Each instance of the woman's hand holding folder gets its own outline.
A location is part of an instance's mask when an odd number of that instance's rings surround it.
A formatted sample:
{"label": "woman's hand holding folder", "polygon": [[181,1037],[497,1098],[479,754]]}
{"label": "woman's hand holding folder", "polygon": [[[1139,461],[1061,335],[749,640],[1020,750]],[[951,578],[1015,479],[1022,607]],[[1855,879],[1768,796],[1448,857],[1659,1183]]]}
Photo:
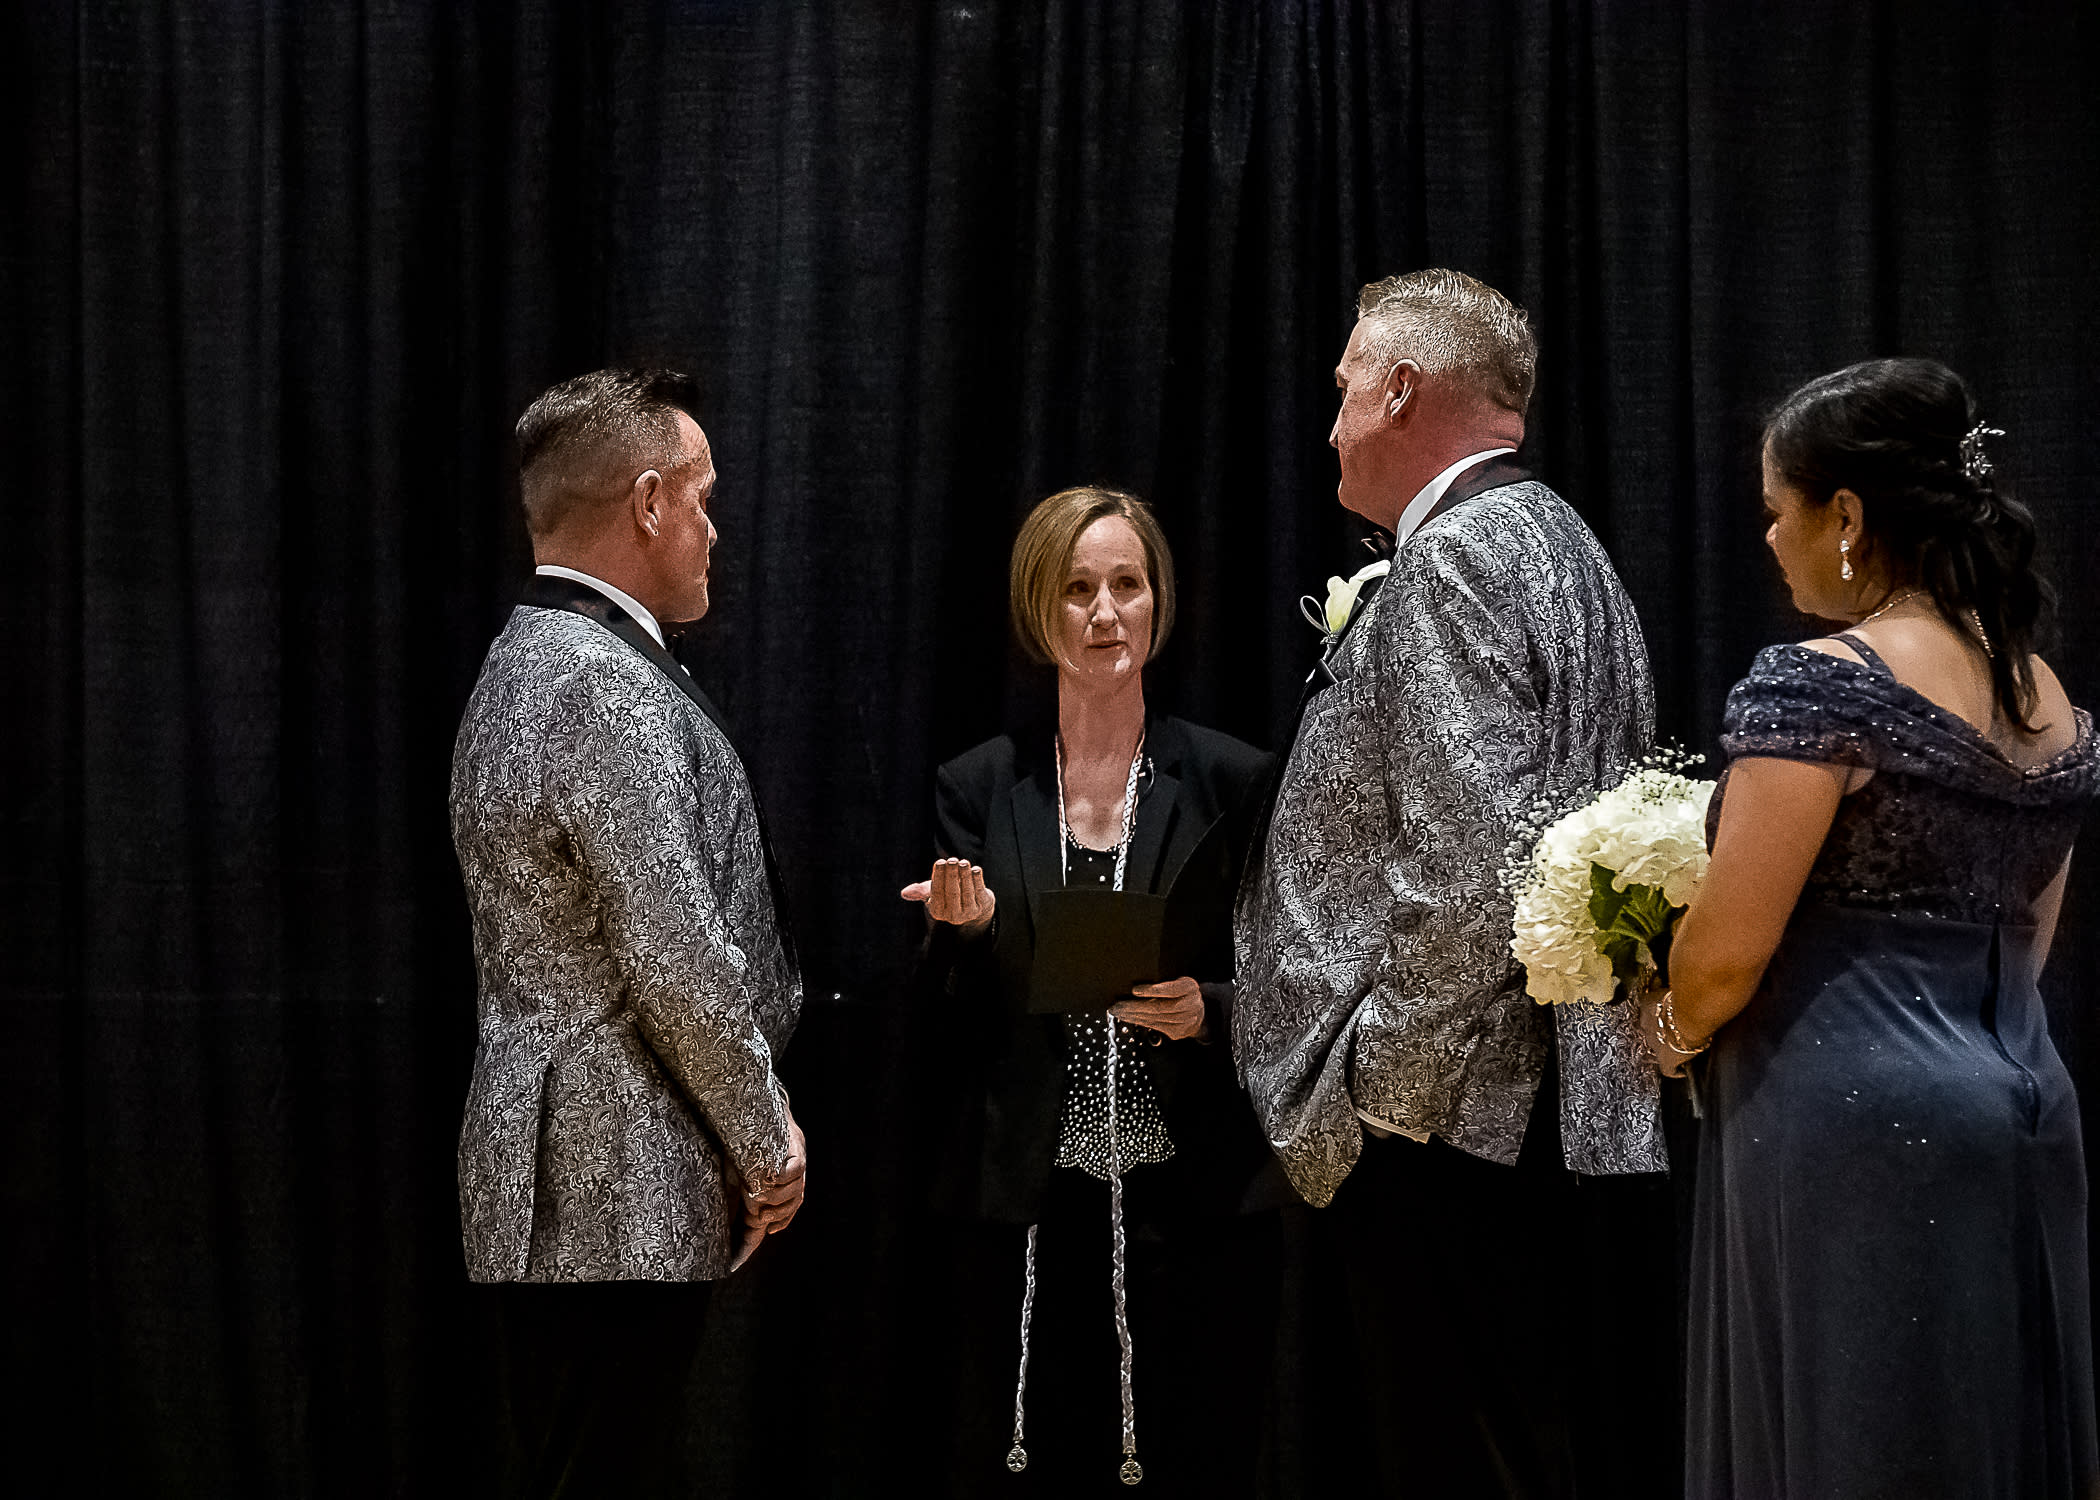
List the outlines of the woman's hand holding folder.
{"label": "woman's hand holding folder", "polygon": [[1150,1029],[1170,1040],[1206,1039],[1206,1013],[1200,984],[1192,978],[1184,976],[1177,979],[1132,987],[1134,999],[1120,1002],[1111,1007],[1111,1014],[1125,1023]]}

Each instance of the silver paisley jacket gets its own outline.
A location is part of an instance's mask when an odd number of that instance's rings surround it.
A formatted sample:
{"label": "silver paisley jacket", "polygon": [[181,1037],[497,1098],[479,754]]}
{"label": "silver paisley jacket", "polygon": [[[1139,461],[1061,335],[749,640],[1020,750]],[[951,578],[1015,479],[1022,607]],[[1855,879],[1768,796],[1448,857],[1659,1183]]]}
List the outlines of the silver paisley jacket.
{"label": "silver paisley jacket", "polygon": [[1558,1025],[1564,1158],[1575,1171],[1597,1174],[1663,1170],[1655,1078],[1626,1005],[1540,1007],[1528,998],[1510,948],[1513,908],[1498,882],[1518,821],[1540,800],[1566,809],[1616,781],[1651,743],[1653,680],[1638,619],[1602,547],[1578,515],[1545,485],[1528,480],[1484,491],[1428,521],[1397,553],[1390,572],[1328,657],[1334,681],[1310,700],[1280,782],[1261,857],[1243,887],[1235,925],[1239,985],[1232,1032],[1241,1074],[1271,1143],[1300,1194],[1315,1205],[1328,1203],[1362,1150],[1361,1111],[1404,1132],[1437,1134],[1467,1152],[1502,1163],[1516,1160],[1547,1056],[1548,1027]]}
{"label": "silver paisley jacket", "polygon": [[751,1179],[778,1175],[790,1151],[785,1099],[771,1068],[800,1011],[800,985],[777,923],[752,793],[740,758],[713,722],[658,666],[597,621],[561,608],[518,607],[489,653],[456,740],[450,798],[452,831],[470,905],[479,985],[479,1036],[458,1159],[467,1270],[474,1281],[698,1280],[727,1274],[733,1220],[722,1157]]}

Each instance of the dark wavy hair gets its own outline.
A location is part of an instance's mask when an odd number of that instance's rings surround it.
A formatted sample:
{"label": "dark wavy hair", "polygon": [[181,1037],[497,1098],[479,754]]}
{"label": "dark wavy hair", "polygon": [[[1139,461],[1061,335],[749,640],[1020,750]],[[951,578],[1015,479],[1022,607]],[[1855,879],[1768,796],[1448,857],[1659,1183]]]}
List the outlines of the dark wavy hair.
{"label": "dark wavy hair", "polygon": [[1987,652],[1997,705],[2008,720],[2031,734],[2038,699],[2031,656],[2054,617],[2055,592],[2035,567],[2036,527],[2029,509],[1997,490],[1988,471],[1973,476],[1964,466],[1963,439],[1980,421],[1966,384],[1947,366],[1929,359],[1895,358],[1862,362],[1811,381],[1785,399],[1766,421],[1764,443],[1778,474],[1813,504],[1827,504],[1840,489],[1860,496],[1868,545],[1883,555],[1893,578],[1908,578],[1929,592],[1948,621]]}

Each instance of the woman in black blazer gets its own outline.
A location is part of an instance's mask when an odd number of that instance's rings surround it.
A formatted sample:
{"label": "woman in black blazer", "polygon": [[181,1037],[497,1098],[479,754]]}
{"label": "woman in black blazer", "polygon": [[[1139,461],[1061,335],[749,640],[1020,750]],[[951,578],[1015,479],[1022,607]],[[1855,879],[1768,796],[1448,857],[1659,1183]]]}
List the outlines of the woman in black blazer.
{"label": "woman in black blazer", "polygon": [[[1251,1493],[1273,1342],[1278,1227],[1256,1178],[1269,1158],[1230,1059],[1231,907],[1273,757],[1219,732],[1146,711],[1142,671],[1172,622],[1172,558],[1147,507],[1124,493],[1086,487],[1050,496],[1025,522],[1012,556],[1013,619],[1024,646],[1057,668],[1057,723],[992,739],[939,768],[935,790],[941,854],[928,878],[904,889],[931,918],[920,989],[938,1062],[930,1089],[934,1205],[947,1222],[957,1379],[953,1492],[1001,1495],[1115,1493],[1142,1474],[1148,1492],[1216,1496]],[[1191,970],[1139,988],[1108,1017],[1030,1013],[1028,999],[1041,894],[1077,885],[1167,894],[1194,917]]]}

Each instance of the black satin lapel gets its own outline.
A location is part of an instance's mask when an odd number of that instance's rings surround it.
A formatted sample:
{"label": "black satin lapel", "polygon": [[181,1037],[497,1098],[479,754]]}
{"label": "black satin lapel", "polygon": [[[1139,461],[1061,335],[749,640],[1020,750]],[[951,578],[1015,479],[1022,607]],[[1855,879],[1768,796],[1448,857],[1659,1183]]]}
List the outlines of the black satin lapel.
{"label": "black satin lapel", "polygon": [[1179,800],[1179,777],[1156,770],[1149,793],[1141,797],[1125,875],[1125,890],[1160,893],[1164,888],[1161,879],[1163,857],[1176,831],[1189,820],[1182,816]]}
{"label": "black satin lapel", "polygon": [[1054,787],[1049,780],[1055,772],[1045,770],[1015,781],[1010,798],[1020,864],[1029,910],[1033,911],[1033,895],[1063,886],[1063,873]]}
{"label": "black satin lapel", "polygon": [[730,732],[725,720],[705,692],[669,651],[639,622],[603,594],[571,579],[536,574],[523,602],[538,607],[564,609],[597,621],[652,663],[670,681],[687,695],[727,738]]}
{"label": "black satin lapel", "polygon": [[1185,807],[1163,858],[1157,889],[1163,893],[1171,890],[1189,869],[1192,858],[1211,840],[1227,836],[1225,826],[1231,821],[1232,813],[1222,814],[1206,822]]}
{"label": "black satin lapel", "polygon": [[1484,461],[1459,476],[1422,522],[1423,527],[1458,504],[1494,489],[1533,480],[1536,476],[1512,462],[1513,454],[1499,454]]}

